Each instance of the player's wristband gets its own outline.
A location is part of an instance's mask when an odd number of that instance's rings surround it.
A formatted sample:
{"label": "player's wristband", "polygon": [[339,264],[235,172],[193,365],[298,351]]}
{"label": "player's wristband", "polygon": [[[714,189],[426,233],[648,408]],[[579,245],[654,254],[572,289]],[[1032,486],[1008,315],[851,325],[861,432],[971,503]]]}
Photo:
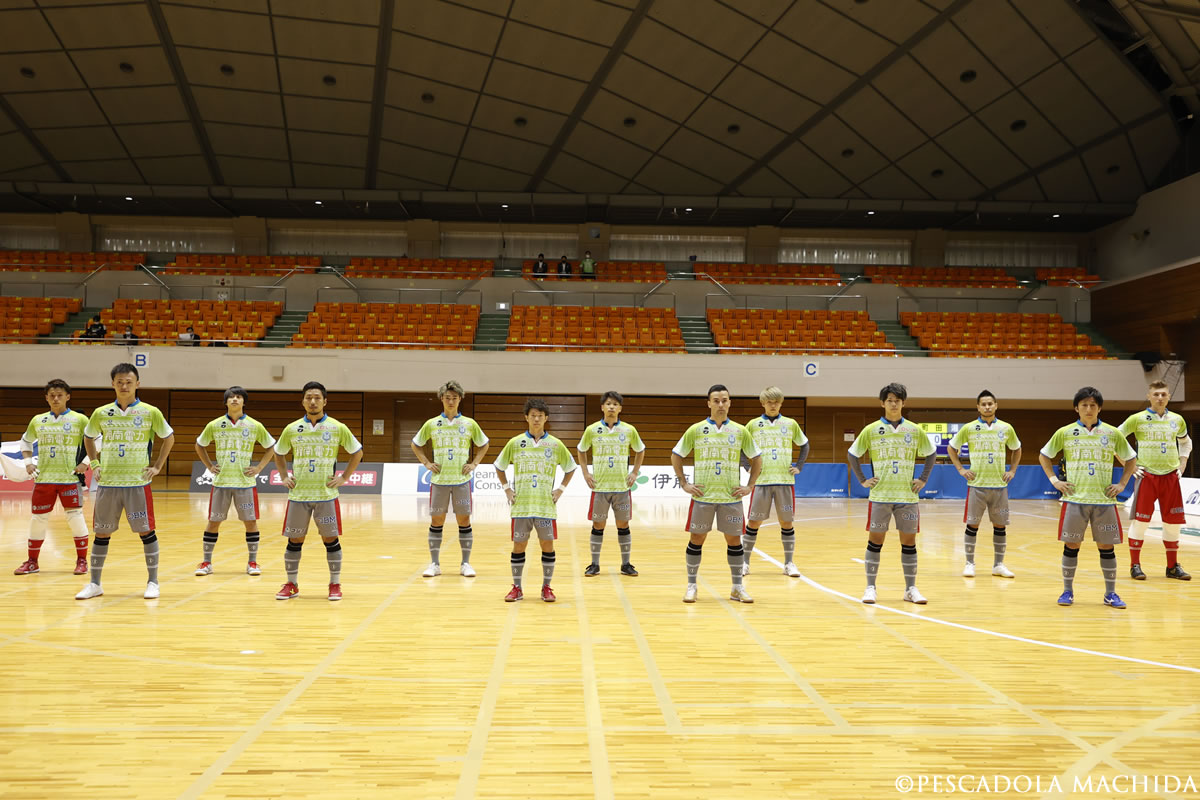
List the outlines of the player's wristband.
{"label": "player's wristband", "polygon": [[23,460],[24,465],[28,466],[33,465],[33,461],[31,457],[25,457]]}

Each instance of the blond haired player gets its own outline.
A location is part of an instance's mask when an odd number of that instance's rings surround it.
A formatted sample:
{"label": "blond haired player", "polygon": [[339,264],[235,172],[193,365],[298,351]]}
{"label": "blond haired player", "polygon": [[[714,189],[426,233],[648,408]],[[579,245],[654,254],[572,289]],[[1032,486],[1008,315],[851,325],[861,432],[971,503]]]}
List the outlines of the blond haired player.
{"label": "blond haired player", "polygon": [[[773,505],[781,528],[781,540],[784,558],[783,573],[790,577],[800,577],[800,572],[794,561],[795,538],[794,533],[795,477],[802,469],[809,453],[809,441],[797,421],[780,414],[785,395],[778,386],[764,388],[759,397],[765,412],[745,425],[762,454],[762,467],[756,484],[750,495],[749,511],[742,538],[744,557],[744,575],[750,573],[750,563],[760,525],[768,519]],[[792,462],[793,445],[800,448],[797,460]]]}

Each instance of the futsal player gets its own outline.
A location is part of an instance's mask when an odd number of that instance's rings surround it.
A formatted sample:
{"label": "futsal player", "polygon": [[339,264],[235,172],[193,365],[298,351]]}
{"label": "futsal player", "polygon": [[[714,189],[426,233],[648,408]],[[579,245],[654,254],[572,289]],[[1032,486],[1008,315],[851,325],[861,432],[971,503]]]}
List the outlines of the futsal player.
{"label": "futsal player", "polygon": [[[785,395],[779,387],[771,386],[761,391],[759,399],[765,411],[762,415],[747,422],[746,426],[762,454],[762,468],[757,482],[750,496],[749,509],[742,539],[744,558],[743,575],[748,575],[760,525],[769,518],[773,505],[781,530],[781,540],[784,559],[783,573],[790,577],[800,577],[801,573],[794,562],[795,538],[794,534],[795,476],[801,471],[809,453],[809,441],[797,421],[780,413]],[[793,446],[800,447],[797,461],[792,461]]]}
{"label": "futsal player", "polygon": [[[631,562],[631,543],[632,488],[639,474],[645,455],[645,446],[636,428],[620,418],[624,400],[619,392],[608,390],[601,397],[602,419],[586,427],[577,446],[584,480],[592,491],[589,513],[591,523],[590,546],[591,563],[584,570],[584,576],[594,576],[600,573],[599,562],[608,515],[611,508],[615,519],[621,562],[620,573],[635,577],[639,574]],[[631,451],[635,454],[633,468],[629,469],[629,455]],[[591,471],[587,468],[591,453]]]}

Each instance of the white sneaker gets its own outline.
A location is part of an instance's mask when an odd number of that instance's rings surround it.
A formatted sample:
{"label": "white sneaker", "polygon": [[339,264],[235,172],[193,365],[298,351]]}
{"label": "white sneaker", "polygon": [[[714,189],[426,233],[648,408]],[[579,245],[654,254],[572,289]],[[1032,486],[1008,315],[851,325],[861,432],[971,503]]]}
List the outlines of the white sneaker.
{"label": "white sneaker", "polygon": [[743,565],[742,576],[749,575],[751,571],[750,566],[750,562],[746,561]]}
{"label": "white sneaker", "polygon": [[750,604],[754,602],[754,600],[751,595],[747,592],[743,585],[736,585],[731,588],[730,599],[743,603]]}
{"label": "white sneaker", "polygon": [[796,578],[801,577],[801,573],[794,562],[789,562],[784,565],[783,570],[784,574],[790,577],[794,577]]}
{"label": "white sneaker", "polygon": [[697,584],[688,584],[683,598],[683,602],[688,603],[695,603],[697,599]]}
{"label": "white sneaker", "polygon": [[1015,575],[1003,562],[994,566],[992,570],[992,575],[1005,578],[1014,578]]}
{"label": "white sneaker", "polygon": [[875,604],[877,599],[876,594],[876,589],[874,585],[868,585],[863,594],[861,602],[865,604]]}
{"label": "white sneaker", "polygon": [[422,573],[422,577],[427,577],[425,578],[440,576],[442,573],[440,566],[438,563],[431,562]]}
{"label": "white sneaker", "polygon": [[104,592],[101,586],[95,583],[88,583],[75,597],[75,599],[80,600],[90,599],[95,597],[102,596]]}
{"label": "white sneaker", "polygon": [[460,567],[460,576],[472,578],[476,576],[476,572],[470,564],[466,562],[463,562]]}
{"label": "white sneaker", "polygon": [[148,582],[143,597],[146,599],[158,599],[160,595],[159,584],[155,582]]}
{"label": "white sneaker", "polygon": [[972,561],[965,564],[962,573],[962,577],[976,577],[976,572],[975,565]]}
{"label": "white sneaker", "polygon": [[903,598],[904,601],[910,602],[917,604],[923,605],[927,603],[926,598],[919,592],[915,586],[913,586],[906,589]]}

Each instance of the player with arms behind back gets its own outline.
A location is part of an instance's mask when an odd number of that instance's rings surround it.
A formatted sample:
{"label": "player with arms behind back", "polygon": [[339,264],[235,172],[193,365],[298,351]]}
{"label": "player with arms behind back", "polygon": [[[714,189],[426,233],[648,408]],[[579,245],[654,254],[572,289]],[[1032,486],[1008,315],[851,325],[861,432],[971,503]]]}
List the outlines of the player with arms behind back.
{"label": "player with arms behind back", "polygon": [[[645,447],[636,428],[620,418],[624,398],[616,391],[608,390],[601,397],[603,419],[586,427],[577,446],[584,479],[593,491],[588,513],[592,526],[590,538],[591,563],[584,570],[585,577],[599,574],[599,560],[608,513],[611,508],[615,517],[621,561],[620,573],[635,577],[639,574],[631,563],[631,533],[629,528],[632,512],[632,488],[638,476],[645,454]],[[631,450],[636,454],[633,469],[629,469],[629,454]],[[592,472],[588,470],[589,450],[592,455]]]}
{"label": "player with arms behind back", "polygon": [[1133,435],[1137,442],[1137,457],[1138,465],[1133,501],[1133,520],[1130,524],[1129,543],[1131,576],[1136,580],[1147,579],[1139,561],[1146,528],[1152,517],[1156,501],[1162,518],[1162,539],[1166,552],[1166,577],[1186,581],[1192,578],[1178,562],[1179,537],[1182,525],[1186,522],[1180,480],[1192,446],[1185,420],[1179,415],[1166,409],[1171,397],[1165,381],[1157,380],[1149,384],[1148,393],[1149,407],[1128,417],[1118,429],[1123,436]]}

